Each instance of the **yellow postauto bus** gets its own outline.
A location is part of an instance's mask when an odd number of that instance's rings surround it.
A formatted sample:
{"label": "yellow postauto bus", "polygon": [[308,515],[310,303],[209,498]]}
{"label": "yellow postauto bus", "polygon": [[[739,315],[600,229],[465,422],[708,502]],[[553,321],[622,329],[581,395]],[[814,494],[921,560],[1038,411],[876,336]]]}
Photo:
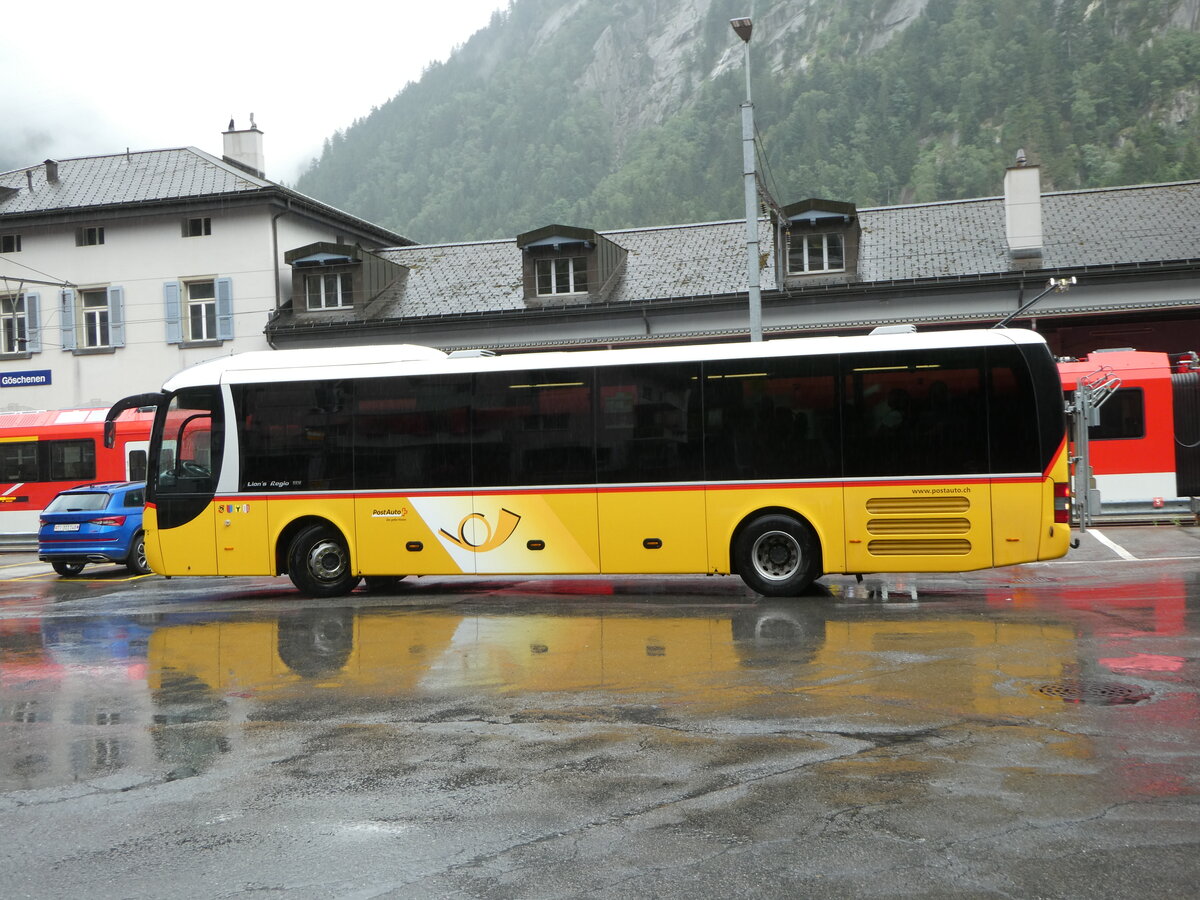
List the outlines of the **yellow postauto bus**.
{"label": "yellow postauto bus", "polygon": [[1045,340],[1029,330],[992,329],[775,340],[751,343],[501,355],[400,345],[256,352],[214,359],[174,375],[159,392],[126,398],[109,410],[110,425],[125,409],[156,406],[145,521],[147,556],[155,572],[167,575],[288,575],[300,591],[313,596],[343,596],[365,577],[372,588],[412,575],[683,573],[738,574],[752,590],[768,596],[796,596],[824,573],[964,571],[1061,557],[1069,544],[1067,431],[1059,376]]}

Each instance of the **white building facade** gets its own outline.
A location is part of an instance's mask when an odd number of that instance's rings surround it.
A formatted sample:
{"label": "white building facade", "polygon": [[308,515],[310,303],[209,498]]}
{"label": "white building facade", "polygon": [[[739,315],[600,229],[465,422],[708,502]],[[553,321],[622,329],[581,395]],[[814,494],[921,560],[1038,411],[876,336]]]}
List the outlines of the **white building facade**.
{"label": "white building facade", "polygon": [[409,244],[405,238],[269,181],[262,174],[262,133],[253,127],[238,132],[231,121],[221,159],[192,147],[55,161],[0,174],[0,411],[104,407],[126,395],[155,390],[174,372],[214,356],[269,348],[263,333],[270,315],[291,301],[292,272],[282,261],[285,249],[316,241],[371,248]]}

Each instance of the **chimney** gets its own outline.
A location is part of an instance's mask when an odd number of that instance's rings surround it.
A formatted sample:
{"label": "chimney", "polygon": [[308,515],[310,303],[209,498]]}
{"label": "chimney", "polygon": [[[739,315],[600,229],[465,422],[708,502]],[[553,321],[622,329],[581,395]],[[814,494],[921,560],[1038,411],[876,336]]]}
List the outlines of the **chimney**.
{"label": "chimney", "polygon": [[1024,150],[1019,150],[1016,164],[1006,170],[1004,181],[1004,197],[1006,232],[1010,258],[1021,267],[1039,267],[1042,259],[1043,237],[1041,202],[1040,174],[1038,165],[1027,165]]}
{"label": "chimney", "polygon": [[263,151],[263,133],[256,127],[252,113],[250,114],[250,129],[237,130],[231,117],[228,130],[223,133],[223,159],[228,162],[258,177],[265,178],[265,165]]}
{"label": "chimney", "polygon": [[58,183],[59,179],[58,170],[58,162],[51,159],[46,159],[44,163],[46,170],[46,182],[52,184]]}

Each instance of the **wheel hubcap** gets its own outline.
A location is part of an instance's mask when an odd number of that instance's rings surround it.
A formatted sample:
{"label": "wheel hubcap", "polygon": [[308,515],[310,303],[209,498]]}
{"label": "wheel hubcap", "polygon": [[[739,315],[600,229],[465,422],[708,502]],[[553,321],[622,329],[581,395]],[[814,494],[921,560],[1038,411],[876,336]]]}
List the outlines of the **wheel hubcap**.
{"label": "wheel hubcap", "polygon": [[313,546],[308,555],[308,567],[311,574],[317,579],[324,582],[331,582],[337,580],[345,571],[347,567],[347,560],[342,548],[332,541],[322,541]]}
{"label": "wheel hubcap", "polygon": [[801,560],[800,546],[795,537],[783,531],[771,531],[763,534],[754,543],[751,555],[756,573],[765,579],[776,581],[784,580],[795,575],[799,568]]}

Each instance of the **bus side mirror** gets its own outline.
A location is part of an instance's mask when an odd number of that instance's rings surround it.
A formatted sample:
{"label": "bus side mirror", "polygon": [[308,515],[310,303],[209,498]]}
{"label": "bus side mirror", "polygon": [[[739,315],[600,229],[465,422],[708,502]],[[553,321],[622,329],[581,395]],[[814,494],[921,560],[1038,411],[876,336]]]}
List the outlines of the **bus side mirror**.
{"label": "bus side mirror", "polygon": [[139,409],[147,407],[156,407],[165,402],[166,396],[161,392],[157,392],[130,396],[118,401],[110,408],[106,415],[104,425],[104,447],[111,450],[115,445],[115,420],[124,412],[130,409]]}

